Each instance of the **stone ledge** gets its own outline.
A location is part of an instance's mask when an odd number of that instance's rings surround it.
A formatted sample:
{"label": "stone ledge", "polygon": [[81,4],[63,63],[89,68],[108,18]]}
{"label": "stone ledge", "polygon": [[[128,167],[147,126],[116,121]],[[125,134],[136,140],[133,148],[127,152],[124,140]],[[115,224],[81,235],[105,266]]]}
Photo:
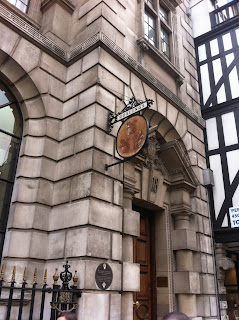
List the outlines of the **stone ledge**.
{"label": "stone ledge", "polygon": [[180,72],[164,55],[155,47],[151,44],[143,37],[141,37],[137,42],[140,47],[140,49],[146,52],[160,65],[166,70],[167,70],[169,74],[171,74],[178,84],[180,86],[182,85],[184,81],[184,77]]}

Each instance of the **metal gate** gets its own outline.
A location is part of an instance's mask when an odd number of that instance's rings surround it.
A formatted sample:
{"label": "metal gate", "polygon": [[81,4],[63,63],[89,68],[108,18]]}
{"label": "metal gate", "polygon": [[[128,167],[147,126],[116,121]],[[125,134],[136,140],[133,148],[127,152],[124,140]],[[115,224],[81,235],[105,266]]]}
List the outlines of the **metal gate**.
{"label": "metal gate", "polygon": [[[15,282],[16,274],[16,267],[13,268],[11,280],[10,282],[4,281],[5,265],[2,266],[0,278],[0,320],[44,320],[56,320],[61,311],[69,311],[76,312],[77,300],[81,295],[81,291],[77,287],[78,278],[76,270],[73,278],[71,273],[69,270],[70,266],[67,261],[63,266],[64,270],[60,273],[60,277],[62,284],[58,286],[58,281],[59,277],[57,268],[53,277],[54,282],[52,287],[48,287],[47,282],[47,270],[45,270],[42,288],[37,286],[37,269],[34,271],[33,282],[30,287],[26,281],[27,273],[27,269],[25,268],[23,275],[21,284],[20,285]],[[70,287],[70,281],[73,280],[73,284]]]}

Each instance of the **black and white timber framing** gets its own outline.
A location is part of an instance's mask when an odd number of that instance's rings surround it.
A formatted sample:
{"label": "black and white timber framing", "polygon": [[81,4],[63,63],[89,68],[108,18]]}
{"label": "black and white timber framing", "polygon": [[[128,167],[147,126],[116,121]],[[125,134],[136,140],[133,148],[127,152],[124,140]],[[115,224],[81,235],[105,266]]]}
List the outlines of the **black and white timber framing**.
{"label": "black and white timber framing", "polygon": [[201,104],[202,108],[202,115],[206,122],[206,129],[205,133],[207,164],[214,171],[214,187],[209,192],[211,210],[214,229],[214,237],[217,242],[224,242],[239,241],[239,232],[238,228],[231,228],[229,216],[229,208],[239,206],[239,15],[229,20],[222,23],[214,28],[210,31],[195,39]]}

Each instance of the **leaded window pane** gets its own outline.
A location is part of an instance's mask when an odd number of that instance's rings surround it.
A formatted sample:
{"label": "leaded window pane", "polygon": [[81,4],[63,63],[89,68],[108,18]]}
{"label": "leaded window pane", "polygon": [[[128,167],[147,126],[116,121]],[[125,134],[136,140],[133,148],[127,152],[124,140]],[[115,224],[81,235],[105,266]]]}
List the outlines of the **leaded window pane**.
{"label": "leaded window pane", "polygon": [[29,0],[8,0],[8,2],[9,2],[15,6],[20,10],[25,13],[27,12],[28,6],[29,4]]}
{"label": "leaded window pane", "polygon": [[160,14],[160,18],[166,22],[168,23],[168,12],[162,7],[161,6],[159,10]]}
{"label": "leaded window pane", "polygon": [[4,107],[0,108],[0,129],[7,132],[15,135],[19,137],[21,136],[21,122],[20,118],[19,113],[15,104],[11,104],[13,105],[8,105]]}
{"label": "leaded window pane", "polygon": [[15,167],[17,160],[18,152],[20,143],[19,139],[17,139],[9,135],[5,134],[2,132],[0,132],[0,178],[8,180],[13,181],[15,173]]}
{"label": "leaded window pane", "polygon": [[169,59],[170,59],[170,50],[169,39],[169,35],[161,26],[161,49],[164,55]]}
{"label": "leaded window pane", "polygon": [[150,43],[155,46],[156,44],[156,40],[155,19],[147,13],[145,13],[145,36]]}
{"label": "leaded window pane", "polygon": [[[8,214],[8,211],[11,197],[12,185],[13,184],[3,181],[0,180],[0,231],[5,231]],[[0,246],[1,248],[1,243]]]}

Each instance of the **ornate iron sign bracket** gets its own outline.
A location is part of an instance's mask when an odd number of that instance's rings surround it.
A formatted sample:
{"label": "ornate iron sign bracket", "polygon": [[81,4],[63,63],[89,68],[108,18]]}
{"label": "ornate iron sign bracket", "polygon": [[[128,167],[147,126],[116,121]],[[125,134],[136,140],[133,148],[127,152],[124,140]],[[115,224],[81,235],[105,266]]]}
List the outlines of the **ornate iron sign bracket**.
{"label": "ornate iron sign bracket", "polygon": [[[111,132],[114,125],[116,123],[120,121],[127,124],[126,120],[135,114],[135,115],[140,113],[143,110],[149,107],[155,102],[151,99],[146,99],[145,101],[137,100],[133,97],[129,100],[129,102],[122,111],[116,114],[110,113],[109,112],[108,119],[107,132],[109,133]],[[107,163],[105,166],[105,170],[108,170],[108,168],[119,164],[127,161],[134,157],[137,153],[137,152],[131,156],[121,155],[117,149],[118,152],[124,159],[117,162],[109,165]],[[139,143],[138,147],[140,147],[141,140],[144,136],[142,130],[140,130],[137,139],[135,146]],[[127,141],[124,140],[126,139],[121,139],[122,143],[129,147],[129,145],[127,145]],[[147,138],[148,130],[145,138],[147,141]],[[126,154],[126,147],[124,151]],[[122,124],[121,128],[124,125]],[[124,148],[123,144],[122,147]],[[130,127],[129,130],[131,130]],[[120,131],[121,127],[119,130]]]}
{"label": "ornate iron sign bracket", "polygon": [[116,114],[109,112],[108,118],[108,122],[107,131],[109,133],[112,131],[114,124],[120,121],[124,121],[126,119],[130,116],[134,114],[138,113],[143,110],[149,107],[153,104],[154,101],[151,99],[146,99],[146,101],[136,100],[133,96],[129,101],[129,102],[122,111]]}

